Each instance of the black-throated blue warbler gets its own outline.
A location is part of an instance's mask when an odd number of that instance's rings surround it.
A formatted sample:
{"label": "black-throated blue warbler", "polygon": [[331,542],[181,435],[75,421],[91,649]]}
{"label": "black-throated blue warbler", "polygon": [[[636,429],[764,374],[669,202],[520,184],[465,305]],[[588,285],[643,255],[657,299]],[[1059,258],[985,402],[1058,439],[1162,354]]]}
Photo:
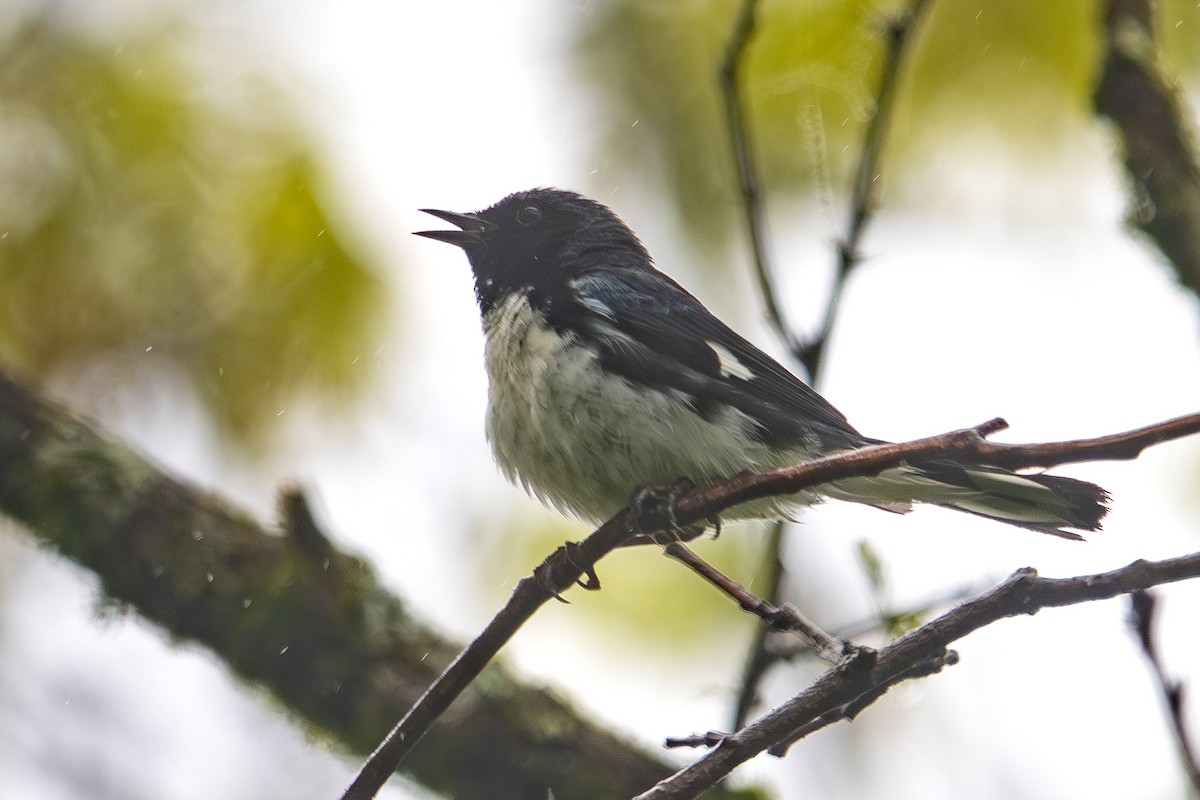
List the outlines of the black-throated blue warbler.
{"label": "black-throated blue warbler", "polygon": [[[487,436],[503,473],[547,504],[594,522],[605,520],[627,505],[640,486],[673,484],[684,478],[705,486],[747,470],[765,470],[879,442],[858,433],[838,410],[782,366],[719,320],[685,289],[654,267],[649,253],[629,227],[608,207],[573,192],[544,188],[514,193],[484,211],[464,213],[422,209],[460,228],[417,234],[461,247],[472,266],[486,340],[485,358],[489,381]],[[1107,493],[1096,485],[1071,478],[935,462],[890,469],[878,475],[837,481],[796,495],[750,502],[726,511],[728,518],[787,517],[797,508],[829,496],[904,513],[915,502],[931,503],[1066,538],[1081,538],[1067,529],[1097,530],[1106,511]]]}

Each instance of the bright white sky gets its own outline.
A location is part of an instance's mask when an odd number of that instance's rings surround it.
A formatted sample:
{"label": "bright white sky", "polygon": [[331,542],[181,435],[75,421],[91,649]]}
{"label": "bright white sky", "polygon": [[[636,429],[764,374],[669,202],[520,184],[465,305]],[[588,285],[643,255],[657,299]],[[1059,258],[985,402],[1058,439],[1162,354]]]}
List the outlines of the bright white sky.
{"label": "bright white sky", "polygon": [[[327,523],[348,546],[363,551],[416,610],[454,636],[469,637],[492,614],[497,597],[463,589],[481,578],[459,566],[467,528],[497,503],[536,522],[547,512],[502,483],[481,436],[485,387],[478,324],[467,263],[454,249],[408,235],[431,224],[415,208],[477,209],[516,189],[551,184],[588,191],[616,208],[647,241],[658,262],[763,345],[774,350],[749,283],[707,293],[681,262],[686,252],[652,204],[650,187],[623,178],[588,145],[595,113],[557,61],[573,28],[563,15],[587,12],[587,2],[311,2],[224,4],[200,24],[249,43],[307,76],[297,93],[331,153],[330,191],[365,249],[398,272],[396,337],[379,343],[378,356],[391,379],[370,398],[362,422],[336,430],[295,408],[297,440],[265,471],[231,463],[210,442],[196,407],[153,387],[115,404],[106,424],[185,476],[208,483],[268,516],[280,481],[299,476],[318,496]],[[1195,300],[1176,287],[1150,251],[1123,233],[1121,180],[1101,131],[1092,130],[1050,176],[990,151],[976,137],[945,145],[928,185],[907,187],[878,216],[865,247],[871,258],[849,288],[823,389],[860,429],[899,440],[1006,416],[1012,441],[1065,438],[1115,431],[1196,410],[1200,373]],[[87,797],[335,797],[355,765],[305,738],[247,691],[232,686],[207,654],[173,647],[131,617],[94,620],[94,595],[86,576],[6,536],[0,564],[20,564],[0,580],[0,796],[69,800]],[[1112,601],[999,624],[960,643],[963,663],[937,678],[895,691],[857,722],[825,731],[782,762],[759,758],[743,774],[774,783],[784,798],[1178,797],[1183,789],[1149,674],[1123,627],[1124,604]],[[855,542],[867,537],[888,561],[896,598],[916,600],[1030,564],[1049,575],[1081,574],[1196,549],[1194,486],[1200,454],[1195,442],[1162,447],[1136,463],[1079,467],[1068,472],[1107,485],[1116,503],[1105,533],[1079,546],[932,509],[901,518],[840,504],[820,508],[794,544],[804,595],[858,593],[844,583]],[[662,737],[722,727],[740,655],[729,647],[647,656],[617,633],[588,631],[581,608],[600,597],[549,611],[517,639],[508,658],[533,679],[554,684],[613,725],[653,747]],[[1166,590],[1162,637],[1170,666],[1193,683],[1200,683],[1200,646],[1194,634],[1200,585]],[[831,222],[810,209],[774,209],[780,263],[828,265]],[[816,267],[784,278],[790,302],[807,311]],[[775,692],[795,691],[794,672],[776,681]],[[1200,704],[1192,702],[1192,728],[1200,734]],[[71,14],[110,5],[76,3]],[[155,3],[125,1],[132,14]],[[508,586],[520,573],[489,577]]]}

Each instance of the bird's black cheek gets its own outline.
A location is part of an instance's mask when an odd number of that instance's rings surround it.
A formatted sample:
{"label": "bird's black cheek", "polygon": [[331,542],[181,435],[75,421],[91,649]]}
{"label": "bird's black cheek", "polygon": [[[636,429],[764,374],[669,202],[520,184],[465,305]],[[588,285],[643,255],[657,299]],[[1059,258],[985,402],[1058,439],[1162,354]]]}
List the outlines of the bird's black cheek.
{"label": "bird's black cheek", "polygon": [[501,289],[497,287],[492,279],[486,279],[482,280],[477,280],[475,284],[475,292],[482,314],[485,316],[497,306],[501,300],[503,293]]}

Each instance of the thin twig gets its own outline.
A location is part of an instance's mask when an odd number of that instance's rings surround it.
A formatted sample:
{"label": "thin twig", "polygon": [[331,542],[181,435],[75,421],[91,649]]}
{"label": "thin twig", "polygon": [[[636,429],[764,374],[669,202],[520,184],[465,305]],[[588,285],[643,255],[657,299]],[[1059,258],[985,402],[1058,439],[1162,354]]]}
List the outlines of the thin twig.
{"label": "thin twig", "polygon": [[787,604],[777,605],[756,596],[741,585],[726,576],[681,542],[672,542],[664,547],[665,554],[679,561],[736,602],[743,610],[756,616],[771,629],[791,632],[797,635],[824,660],[835,664],[851,652],[850,644],[827,633],[806,618],[793,606]]}
{"label": "thin twig", "polygon": [[1034,613],[1041,609],[1110,598],[1155,585],[1200,577],[1200,552],[1158,562],[1139,561],[1107,573],[1063,579],[1040,578],[1031,568],[1019,570],[993,589],[961,605],[877,652],[865,649],[819,678],[813,685],[742,730],[723,738],[715,749],[641,795],[635,800],[684,800],[697,797],[746,760],[781,742],[794,740],[795,733],[819,729],[822,718],[843,708],[861,711],[860,698],[870,701],[882,695],[882,690],[910,676],[912,670],[926,664],[950,663],[948,645],[970,633],[1003,618]]}
{"label": "thin twig", "polygon": [[1150,664],[1163,697],[1184,768],[1194,792],[1200,795],[1200,758],[1191,740],[1184,716],[1184,685],[1170,678],[1159,654],[1153,630],[1157,607],[1157,596],[1147,590],[1138,590],[1131,594],[1129,622],[1138,638],[1140,645]]}
{"label": "thin twig", "polygon": [[755,30],[758,0],[744,0],[739,16],[727,46],[718,74],[718,83],[724,103],[725,117],[739,189],[742,196],[745,222],[761,296],[765,305],[768,319],[790,351],[800,360],[804,345],[787,319],[784,307],[780,304],[766,243],[765,218],[756,163],[749,140],[748,127],[740,90],[740,82],[744,57]]}
{"label": "thin twig", "polygon": [[863,143],[852,188],[852,194],[846,232],[837,245],[837,266],[822,322],[816,332],[797,354],[813,376],[819,373],[840,304],[843,289],[848,277],[861,260],[860,247],[862,236],[878,205],[881,167],[881,154],[888,137],[901,69],[917,26],[929,2],[925,0],[913,0],[909,8],[898,13],[887,22],[886,37],[887,44],[880,73],[880,82],[875,98],[874,112],[866,126]]}
{"label": "thin twig", "polygon": [[[774,632],[768,624],[758,624],[743,669],[730,729],[736,730],[741,728],[749,717],[752,709],[758,701],[758,689],[765,674],[780,659],[769,645]],[[782,556],[783,539],[787,524],[783,519],[772,524],[770,534],[766,539],[764,571],[766,575],[766,590],[762,595],[773,604],[780,604],[783,588],[783,581],[786,571]]]}
{"label": "thin twig", "polygon": [[[913,620],[922,620],[934,611],[958,602],[985,589],[990,583],[969,587],[965,586],[946,591],[924,602],[899,609],[885,608],[878,613],[832,630],[832,635],[841,640],[853,640],[872,632],[894,632],[894,627],[898,621]],[[812,647],[796,642],[776,647],[772,652],[777,661],[788,661],[798,657],[814,655]],[[901,633],[918,626],[909,624]]]}
{"label": "thin twig", "polygon": [[1064,464],[1103,460],[1131,460],[1137,458],[1146,448],[1161,443],[1200,433],[1200,414],[1190,414],[1122,433],[1099,437],[1062,442],[1026,445],[999,443],[981,439],[976,442],[981,463],[1013,469],[1048,468]]}
{"label": "thin twig", "polygon": [[[629,539],[634,531],[644,533],[681,528],[706,521],[733,505],[773,495],[787,495],[831,481],[874,474],[905,463],[938,458],[994,466],[999,458],[1006,466],[1020,468],[1111,458],[1131,458],[1147,446],[1200,431],[1200,413],[1133,431],[1095,439],[1036,445],[994,444],[981,437],[1006,428],[1004,421],[996,418],[977,426],[911,442],[872,446],[765,473],[744,473],[715,486],[681,492],[672,504],[650,504],[636,514],[625,508],[580,543],[562,546],[518,584],[506,605],[421,697],[368,760],[342,800],[366,800],[374,795],[434,722],[542,604],[564,592],[593,570],[597,561]],[[1113,443],[1110,454],[1105,455],[1104,442]]]}
{"label": "thin twig", "polygon": [[715,747],[730,734],[720,731],[709,731],[703,734],[696,734],[684,737],[669,737],[664,740],[663,746],[668,749],[690,747]]}

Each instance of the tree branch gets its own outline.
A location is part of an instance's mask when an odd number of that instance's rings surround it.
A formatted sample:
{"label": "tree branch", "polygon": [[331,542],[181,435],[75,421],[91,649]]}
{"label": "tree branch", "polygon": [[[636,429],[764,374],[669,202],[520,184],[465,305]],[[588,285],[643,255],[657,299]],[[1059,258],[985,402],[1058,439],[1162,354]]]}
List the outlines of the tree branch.
{"label": "tree branch", "polygon": [[1157,606],[1157,597],[1146,589],[1139,589],[1130,595],[1130,609],[1129,622],[1150,665],[1163,698],[1184,769],[1195,793],[1200,794],[1200,756],[1193,745],[1185,722],[1184,703],[1184,685],[1170,678],[1158,652],[1153,629]]}
{"label": "tree branch", "polygon": [[1156,562],[1136,561],[1123,568],[1106,573],[1063,579],[1041,578],[1030,568],[1019,570],[1002,583],[878,651],[865,649],[821,677],[810,687],[739,732],[720,738],[715,749],[635,800],[683,800],[696,797],[743,762],[768,748],[779,755],[796,739],[841,718],[849,719],[893,685],[917,673],[954,661],[948,645],[972,632],[1006,617],[1033,614],[1043,608],[1069,605],[1109,598],[1161,584],[1200,577],[1200,552],[1186,556]]}
{"label": "tree branch", "polygon": [[[413,706],[366,763],[357,778],[343,796],[343,800],[366,800],[373,796],[442,713],[537,609],[592,573],[598,560],[637,535],[682,528],[709,520],[733,505],[769,496],[790,494],[835,480],[875,474],[889,468],[930,459],[944,459],[975,464],[1021,468],[1109,458],[1128,459],[1150,445],[1200,431],[1200,413],[1134,431],[1094,439],[1035,445],[997,444],[981,438],[1007,427],[1002,419],[994,419],[971,428],[904,443],[876,445],[765,473],[743,473],[724,483],[678,493],[670,504],[642,504],[636,514],[627,507],[581,542],[562,545],[528,576],[520,581],[505,606]],[[850,660],[856,664],[864,658],[860,655]]]}
{"label": "tree branch", "polygon": [[[993,442],[983,437],[1004,429],[1008,424],[999,417],[974,427],[907,442],[875,445],[764,473],[743,473],[724,483],[700,490],[682,493],[675,507],[676,520],[683,526],[717,514],[730,506],[770,496],[790,494],[818,484],[851,477],[868,476],[898,465],[933,460],[949,460],[957,463],[1003,467],[1014,470],[1051,467],[1065,464],[1105,460],[1127,460],[1136,458],[1146,447],[1200,433],[1200,412],[1121,433],[1087,439],[1037,444],[1017,444]],[[660,520],[660,530],[667,520]]]}
{"label": "tree branch", "polygon": [[681,542],[671,542],[665,546],[664,551],[667,556],[679,561],[738,604],[742,610],[756,616],[770,629],[794,633],[821,658],[836,663],[850,652],[848,643],[822,630],[806,618],[791,604],[777,605],[753,594],[744,587],[722,573]]}
{"label": "tree branch", "polygon": [[1125,165],[1132,183],[1131,221],[1144,231],[1171,262],[1180,281],[1195,293],[1200,293],[1200,172],[1188,122],[1180,98],[1158,69],[1150,0],[1106,0],[1104,8],[1104,58],[1093,99],[1096,112],[1113,121],[1125,152]]}
{"label": "tree branch", "polygon": [[896,13],[887,21],[885,36],[887,44],[880,73],[880,82],[875,98],[875,111],[865,129],[863,143],[854,180],[846,231],[837,248],[837,266],[822,322],[807,342],[797,336],[779,299],[767,246],[766,222],[756,158],[750,140],[749,126],[742,97],[741,80],[746,54],[756,29],[757,0],[744,0],[718,72],[718,84],[724,104],[725,118],[755,271],[768,318],[776,332],[813,379],[819,373],[828,338],[832,330],[845,281],[861,259],[859,251],[862,236],[877,207],[881,156],[887,138],[902,65],[922,15],[929,4],[928,0],[913,0],[908,8]]}
{"label": "tree branch", "polygon": [[[744,665],[731,721],[731,729],[736,730],[744,726],[759,698],[759,688],[763,679],[771,667],[781,659],[771,647],[773,631],[765,622],[757,625]],[[779,604],[783,594],[783,583],[786,571],[782,556],[783,539],[787,526],[786,521],[778,520],[771,525],[764,549],[764,571],[766,575],[766,590],[763,595],[770,603]]]}
{"label": "tree branch", "polygon": [[[414,620],[362,560],[339,549],[324,536],[298,491],[288,489],[281,497],[284,534],[265,528],[216,496],[171,477],[54,404],[41,399],[0,372],[0,511],[98,576],[105,595],[127,603],[178,640],[197,641],[214,651],[239,677],[263,687],[297,715],[360,754],[368,752],[460,649]],[[646,753],[592,723],[546,690],[518,683],[506,671],[493,666],[486,680],[469,690],[456,715],[433,732],[427,745],[406,767],[411,777],[441,795],[480,800],[544,797],[548,786],[564,797],[627,797],[676,769],[659,755]],[[747,794],[721,789],[724,798]]]}

